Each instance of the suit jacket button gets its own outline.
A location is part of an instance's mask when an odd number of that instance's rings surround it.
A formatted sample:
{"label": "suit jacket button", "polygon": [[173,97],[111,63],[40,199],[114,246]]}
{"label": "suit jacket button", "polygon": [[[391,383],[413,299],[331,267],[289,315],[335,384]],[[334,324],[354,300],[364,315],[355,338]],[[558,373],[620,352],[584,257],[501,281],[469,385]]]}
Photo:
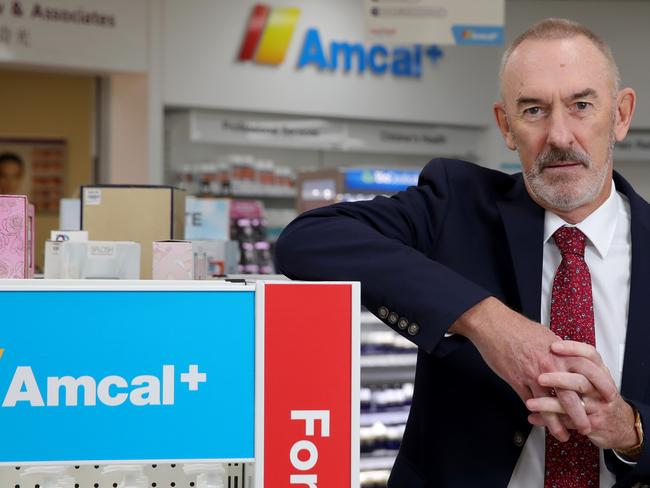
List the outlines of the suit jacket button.
{"label": "suit jacket button", "polygon": [[381,306],[378,310],[378,312],[379,318],[384,319],[385,319],[388,317],[389,313],[389,311],[385,306]]}
{"label": "suit jacket button", "polygon": [[409,322],[407,318],[401,317],[399,320],[397,326],[398,324],[399,329],[403,330],[407,328],[409,324]]}
{"label": "suit jacket button", "polygon": [[414,336],[418,333],[420,329],[419,325],[413,323],[409,325],[407,330],[409,335]]}
{"label": "suit jacket button", "polygon": [[398,320],[398,316],[395,312],[391,312],[388,317],[388,321],[391,325],[395,325],[396,324]]}
{"label": "suit jacket button", "polygon": [[517,431],[514,435],[513,439],[514,443],[517,447],[521,447],[523,446],[525,442],[525,438],[521,432]]}

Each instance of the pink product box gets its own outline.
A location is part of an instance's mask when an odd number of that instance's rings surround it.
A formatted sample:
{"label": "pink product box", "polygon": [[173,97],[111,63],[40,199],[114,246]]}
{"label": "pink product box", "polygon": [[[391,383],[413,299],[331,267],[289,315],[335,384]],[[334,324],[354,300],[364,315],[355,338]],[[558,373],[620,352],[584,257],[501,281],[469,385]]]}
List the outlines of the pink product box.
{"label": "pink product box", "polygon": [[29,204],[27,197],[19,195],[0,195],[0,278],[10,278],[19,279],[34,278],[34,233],[35,217],[33,205]]}
{"label": "pink product box", "polygon": [[207,278],[207,271],[208,265],[207,260],[206,251],[202,243],[198,242],[174,240],[169,240],[165,241],[154,241],[153,246],[153,280],[202,280]]}

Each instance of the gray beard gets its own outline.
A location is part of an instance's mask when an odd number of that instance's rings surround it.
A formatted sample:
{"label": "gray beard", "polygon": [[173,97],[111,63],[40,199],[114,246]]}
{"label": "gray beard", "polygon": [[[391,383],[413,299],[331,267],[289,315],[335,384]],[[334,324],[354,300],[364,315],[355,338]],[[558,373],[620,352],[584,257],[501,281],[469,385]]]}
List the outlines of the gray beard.
{"label": "gray beard", "polygon": [[524,172],[524,178],[530,191],[545,208],[552,208],[564,211],[570,211],[592,202],[597,198],[605,184],[612,162],[609,156],[608,162],[597,171],[580,178],[563,176],[546,181],[540,172]]}
{"label": "gray beard", "polygon": [[[598,196],[603,188],[612,166],[614,144],[615,140],[611,133],[606,163],[595,173],[590,172],[580,177],[561,175],[551,179],[546,178],[542,173],[543,165],[539,157],[532,169],[523,172],[523,176],[529,190],[535,198],[543,207],[555,209],[566,212],[571,211],[584,205],[592,203]],[[584,154],[582,160],[588,170],[594,163]]]}

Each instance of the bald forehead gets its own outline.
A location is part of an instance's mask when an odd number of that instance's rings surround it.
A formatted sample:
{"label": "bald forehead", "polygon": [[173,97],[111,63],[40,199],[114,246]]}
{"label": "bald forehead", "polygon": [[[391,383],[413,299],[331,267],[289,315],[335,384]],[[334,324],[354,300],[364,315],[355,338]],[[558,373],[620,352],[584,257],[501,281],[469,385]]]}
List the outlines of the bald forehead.
{"label": "bald forehead", "polygon": [[559,83],[564,79],[572,77],[581,77],[586,81],[597,83],[605,83],[613,92],[615,85],[615,75],[612,67],[603,53],[592,41],[582,35],[578,35],[570,38],[558,39],[528,39],[524,41],[513,50],[503,66],[501,77],[501,91],[502,97],[506,97],[506,91],[528,84],[550,79],[556,79]]}

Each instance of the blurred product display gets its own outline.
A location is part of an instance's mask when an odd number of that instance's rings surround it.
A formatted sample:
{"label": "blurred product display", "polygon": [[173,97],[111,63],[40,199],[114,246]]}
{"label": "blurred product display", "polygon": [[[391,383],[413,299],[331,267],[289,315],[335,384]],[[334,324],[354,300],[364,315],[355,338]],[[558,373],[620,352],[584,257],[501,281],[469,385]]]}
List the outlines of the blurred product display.
{"label": "blurred product display", "polygon": [[363,167],[336,168],[301,172],[298,176],[297,183],[298,201],[297,206],[299,211],[302,212],[334,203],[345,201],[356,201],[369,200],[378,195],[390,195],[416,184],[420,169],[395,169]]}
{"label": "blurred product display", "polygon": [[140,276],[144,279],[151,279],[152,269],[153,241],[185,239],[185,206],[186,192],[171,186],[143,185],[95,185],[81,187],[81,230],[87,231],[89,239],[107,241],[137,241],[141,247],[141,267]]}
{"label": "blurred product display", "polygon": [[226,161],[205,162],[184,165],[181,171],[176,173],[176,184],[191,195],[204,196],[221,196],[244,197],[277,196],[290,197],[295,196],[295,173],[290,167],[276,166],[271,159],[256,159],[252,156],[235,154],[228,157]]}
{"label": "blurred product display", "polygon": [[361,351],[360,428],[361,472],[360,482],[362,487],[385,488],[391,468],[397,455],[412,402],[417,348],[414,344],[391,330],[387,330],[384,324],[368,311],[362,311],[361,316]]}
{"label": "blurred product display", "polygon": [[[186,209],[186,238],[191,239],[231,239],[238,242],[240,259],[237,272],[243,274],[273,274],[273,244],[284,227],[297,215],[295,211],[295,175],[290,168],[277,166],[270,160],[256,159],[249,155],[233,154],[224,162],[212,162],[184,165],[182,170],[176,174],[176,183],[188,193]],[[268,203],[282,201],[286,198],[287,206],[266,208]]]}

